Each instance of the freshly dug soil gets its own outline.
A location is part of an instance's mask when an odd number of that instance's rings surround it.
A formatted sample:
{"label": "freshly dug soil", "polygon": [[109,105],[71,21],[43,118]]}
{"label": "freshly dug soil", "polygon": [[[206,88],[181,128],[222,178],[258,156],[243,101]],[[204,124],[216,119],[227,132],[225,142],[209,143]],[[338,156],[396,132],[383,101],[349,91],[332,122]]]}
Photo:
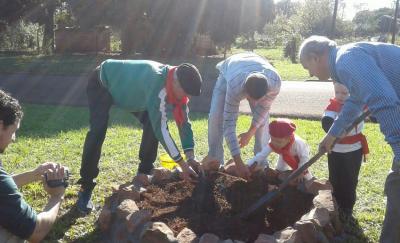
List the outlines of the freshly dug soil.
{"label": "freshly dug soil", "polygon": [[177,235],[185,226],[200,236],[205,233],[212,233],[223,239],[232,239],[253,242],[260,233],[271,234],[293,224],[304,214],[309,211],[312,205],[313,195],[302,193],[294,187],[287,187],[279,197],[269,204],[255,212],[248,219],[241,219],[236,216],[250,206],[268,191],[268,182],[264,176],[258,176],[250,182],[222,173],[215,173],[196,184],[192,184],[181,181],[171,181],[149,186],[138,206],[143,209],[151,209],[153,213],[152,221],[160,221],[166,223]]}

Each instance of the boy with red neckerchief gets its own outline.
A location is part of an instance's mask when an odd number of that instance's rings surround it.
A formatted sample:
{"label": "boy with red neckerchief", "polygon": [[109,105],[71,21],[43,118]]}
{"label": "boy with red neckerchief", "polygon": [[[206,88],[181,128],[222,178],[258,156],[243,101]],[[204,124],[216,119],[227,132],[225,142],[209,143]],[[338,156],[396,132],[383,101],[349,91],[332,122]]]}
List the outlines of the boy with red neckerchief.
{"label": "boy with red neckerchief", "polygon": [[[294,133],[296,129],[296,125],[289,119],[278,119],[273,121],[269,124],[270,140],[269,144],[266,147],[247,163],[253,173],[260,170],[267,169],[269,167],[268,163],[262,163],[273,151],[279,155],[276,167],[276,171],[279,175],[289,171],[294,171],[309,160],[309,147],[304,140]],[[302,182],[311,180],[314,178],[310,171],[306,170],[303,174],[296,179],[291,183],[299,185]]]}
{"label": "boy with red neckerchief", "polygon": [[[328,154],[329,179],[333,187],[333,194],[335,197],[341,212],[351,217],[356,199],[356,189],[358,182],[358,177],[363,157],[369,153],[368,144],[366,138],[361,132],[363,130],[364,122],[361,122],[352,130],[333,147],[332,152]],[[323,130],[324,129],[327,133],[340,112],[345,101],[349,97],[349,93],[346,87],[340,83],[334,82],[335,98],[330,99],[330,103],[325,110],[321,121]]]}
{"label": "boy with red neckerchief", "polygon": [[[133,114],[142,124],[143,131],[139,154],[140,161],[137,174],[134,180],[142,184],[148,183],[148,176],[153,168],[153,164],[157,156],[158,144],[161,143],[172,159],[177,162],[182,169],[183,179],[190,181],[198,175],[188,164],[197,164],[194,154],[194,139],[188,115],[189,111],[188,106],[189,96],[196,96],[200,95],[202,79],[198,70],[193,64],[185,63],[175,67],[149,60],[118,60],[108,59],[101,64],[92,74],[89,79],[87,89],[88,102],[90,114],[90,129],[86,137],[83,150],[82,161],[80,173],[81,177],[78,182],[82,186],[78,196],[77,206],[78,210],[84,213],[89,213],[93,207],[91,199],[92,192],[96,184],[95,179],[99,173],[98,165],[101,152],[101,148],[105,138],[109,116],[109,110],[113,104]],[[180,152],[168,130],[167,115],[170,109],[173,109],[173,117],[178,127],[181,142],[187,161],[183,159]]]}

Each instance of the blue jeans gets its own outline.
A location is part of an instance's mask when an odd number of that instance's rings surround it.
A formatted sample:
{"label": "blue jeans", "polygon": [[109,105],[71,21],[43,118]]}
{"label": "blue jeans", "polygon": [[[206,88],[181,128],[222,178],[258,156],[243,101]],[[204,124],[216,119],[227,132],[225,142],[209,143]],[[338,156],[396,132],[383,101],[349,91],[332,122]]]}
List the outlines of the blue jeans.
{"label": "blue jeans", "polygon": [[[226,81],[222,75],[219,75],[218,79],[214,88],[212,97],[211,106],[209,114],[208,127],[208,140],[209,150],[208,155],[212,157],[217,159],[222,166],[224,163],[224,159],[223,140],[224,136],[223,125],[223,118],[225,102],[226,90]],[[254,155],[262,150],[263,147],[267,145],[270,137],[268,128],[269,122],[269,117],[267,117],[266,122],[256,130],[255,136]],[[253,111],[254,106],[250,106],[251,110]]]}
{"label": "blue jeans", "polygon": [[385,184],[385,193],[387,197],[387,202],[384,222],[380,238],[381,243],[400,243],[400,161],[393,162],[393,163],[391,172],[387,176]]}

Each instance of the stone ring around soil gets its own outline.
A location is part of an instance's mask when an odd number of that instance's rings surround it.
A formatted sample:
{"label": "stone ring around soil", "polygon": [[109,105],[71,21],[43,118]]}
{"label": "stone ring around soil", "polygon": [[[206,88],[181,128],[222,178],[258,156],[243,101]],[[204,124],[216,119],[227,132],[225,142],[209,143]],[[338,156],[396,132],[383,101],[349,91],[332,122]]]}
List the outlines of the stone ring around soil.
{"label": "stone ring around soil", "polygon": [[280,196],[269,204],[261,208],[246,219],[241,219],[236,216],[255,202],[268,191],[269,182],[265,175],[260,174],[248,182],[234,176],[219,172],[209,172],[204,180],[195,184],[182,181],[177,174],[163,168],[155,168],[152,173],[151,185],[144,187],[127,183],[114,188],[111,196],[107,198],[98,218],[98,223],[103,235],[104,242],[178,243],[198,242],[203,243],[228,243],[251,242],[261,243],[278,242],[329,242],[342,233],[342,227],[340,222],[336,203],[332,195],[331,186],[327,180],[314,180],[306,186],[307,193],[303,192],[292,186],[287,187]]}

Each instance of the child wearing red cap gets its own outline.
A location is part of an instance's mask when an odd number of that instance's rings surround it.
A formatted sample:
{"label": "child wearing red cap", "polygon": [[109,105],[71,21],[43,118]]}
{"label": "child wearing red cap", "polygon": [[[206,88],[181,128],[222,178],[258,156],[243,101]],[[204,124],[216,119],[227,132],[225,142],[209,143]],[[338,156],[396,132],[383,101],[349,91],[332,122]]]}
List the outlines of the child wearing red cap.
{"label": "child wearing red cap", "polygon": [[[364,122],[361,122],[333,147],[332,152],[328,154],[329,179],[333,187],[333,194],[335,197],[341,212],[350,216],[352,213],[356,198],[356,189],[358,182],[358,177],[363,156],[364,155],[368,154],[368,146],[366,138],[361,132],[363,130]],[[323,130],[324,129],[327,133],[340,112],[345,101],[349,97],[349,93],[346,87],[339,83],[334,82],[335,97],[330,100],[330,103],[325,110],[321,121]]]}
{"label": "child wearing red cap", "polygon": [[[289,119],[278,119],[273,121],[269,124],[270,140],[269,144],[266,147],[247,163],[253,173],[260,170],[268,168],[268,163],[262,162],[273,152],[279,154],[279,156],[276,167],[276,171],[280,174],[287,171],[292,171],[301,166],[309,160],[309,148],[305,141],[294,133],[296,129],[296,125]],[[309,180],[314,179],[312,175],[307,169],[303,175],[296,179],[295,184],[297,184],[305,180]]]}

